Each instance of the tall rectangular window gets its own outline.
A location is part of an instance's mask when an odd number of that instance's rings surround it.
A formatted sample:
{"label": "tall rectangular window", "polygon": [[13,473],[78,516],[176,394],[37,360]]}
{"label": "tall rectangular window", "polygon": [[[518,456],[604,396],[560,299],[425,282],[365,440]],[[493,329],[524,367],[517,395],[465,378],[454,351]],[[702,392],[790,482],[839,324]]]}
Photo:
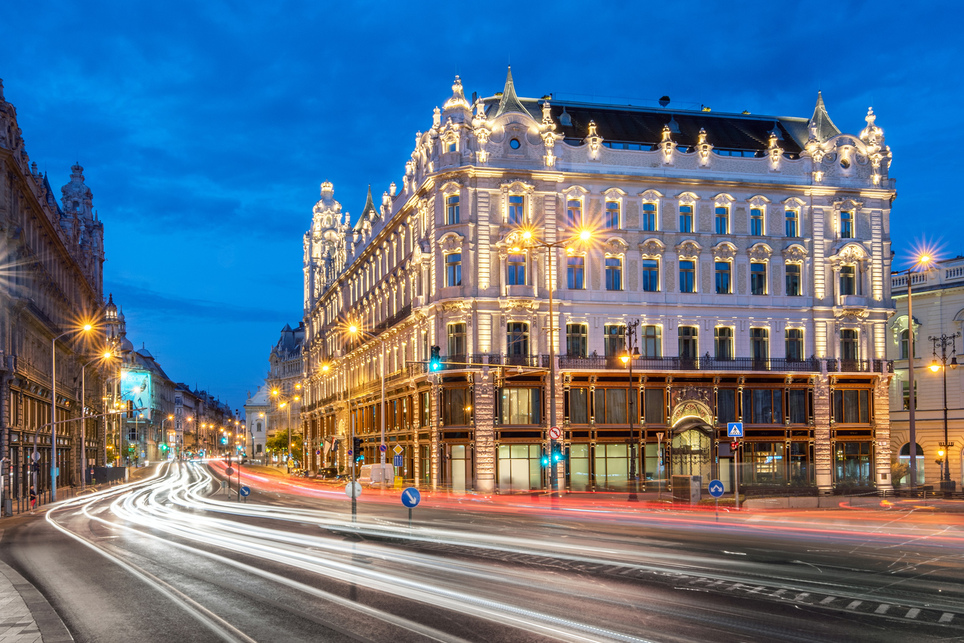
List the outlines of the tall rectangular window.
{"label": "tall rectangular window", "polygon": [[786,355],[786,360],[797,361],[801,361],[804,355],[803,336],[803,329],[786,329],[785,341]]}
{"label": "tall rectangular window", "polygon": [[786,232],[786,237],[795,238],[799,236],[799,212],[796,210],[786,210],[785,216],[786,226],[785,230]]}
{"label": "tall rectangular window", "polygon": [[586,324],[577,324],[567,324],[566,329],[567,350],[566,354],[570,357],[587,357],[588,345],[588,328]]}
{"label": "tall rectangular window", "polygon": [[574,290],[580,290],[585,288],[585,256],[571,256],[567,258],[567,284],[569,289]]}
{"label": "tall rectangular window", "polygon": [[756,361],[768,360],[769,357],[768,334],[768,329],[764,328],[750,328],[751,357]]}
{"label": "tall rectangular window", "polygon": [[656,358],[661,357],[661,327],[654,325],[640,326],[640,344],[641,356],[649,358]]}
{"label": "tall rectangular window", "polygon": [[692,327],[682,326],[678,328],[679,357],[685,359],[695,359],[698,355],[698,327]]}
{"label": "tall rectangular window", "polygon": [[445,263],[446,285],[448,287],[461,285],[461,253],[450,253],[445,255]]}
{"label": "tall rectangular window", "polygon": [[539,424],[541,420],[540,388],[506,388],[501,390],[500,411],[500,420],[502,425],[524,425]]}
{"label": "tall rectangular window", "polygon": [[[466,349],[467,345],[466,340],[466,323],[452,323],[448,324],[447,351],[447,357],[458,356],[464,357],[467,354]],[[464,359],[454,361],[465,361]]]}
{"label": "tall rectangular window", "polygon": [[645,259],[642,261],[643,279],[643,291],[648,292],[659,292],[659,261],[652,259]]}
{"label": "tall rectangular window", "polygon": [[679,205],[679,231],[683,233],[693,233],[693,206],[689,205]]}
{"label": "tall rectangular window", "polygon": [[642,203],[642,227],[643,231],[657,231],[657,207],[655,203]]}
{"label": "tall rectangular window", "polygon": [[856,295],[856,270],[854,265],[842,265],[840,271],[839,282],[839,286],[840,295]]}
{"label": "tall rectangular window", "polygon": [[785,265],[786,275],[786,292],[787,296],[801,296],[801,265],[799,264],[790,263]]}
{"label": "tall rectangular window", "polygon": [[854,238],[854,213],[851,211],[841,211],[840,216],[840,238]]}
{"label": "tall rectangular window", "polygon": [[604,226],[608,229],[620,229],[620,206],[619,202],[613,201],[607,201],[605,205],[605,213]]}
{"label": "tall rectangular window", "polygon": [[605,357],[609,358],[618,356],[623,350],[625,346],[625,326],[617,324],[608,324],[604,326],[604,353]]}
{"label": "tall rectangular window", "polygon": [[733,328],[729,327],[716,327],[714,333],[714,339],[715,359],[720,360],[732,360],[734,355],[733,348]]}
{"label": "tall rectangular window", "polygon": [[725,235],[729,233],[729,213],[727,207],[715,207],[715,232],[719,235]]}
{"label": "tall rectangular window", "polygon": [[854,361],[859,360],[858,331],[854,329],[841,329],[840,336],[841,360]]}
{"label": "tall rectangular window", "polygon": [[750,234],[754,236],[764,236],[764,219],[763,210],[759,208],[752,208],[750,216]]}
{"label": "tall rectangular window", "polygon": [[510,195],[508,198],[508,219],[507,223],[510,225],[521,225],[525,223],[525,197],[521,195]]}
{"label": "tall rectangular window", "polygon": [[458,224],[460,221],[459,195],[453,195],[446,198],[446,223],[449,225]]}
{"label": "tall rectangular window", "polygon": [[834,419],[835,423],[862,424],[870,423],[870,392],[865,390],[836,389],[834,393]]}
{"label": "tall rectangular window", "polygon": [[442,421],[444,426],[466,426],[472,424],[473,391],[469,388],[442,388]]}
{"label": "tall rectangular window", "polygon": [[731,263],[728,261],[715,262],[716,294],[728,294],[732,292],[731,285]]}
{"label": "tall rectangular window", "polygon": [[508,285],[526,285],[526,254],[509,254],[507,260],[507,281]]}
{"label": "tall rectangular window", "polygon": [[679,263],[679,280],[681,293],[691,293],[695,292],[695,286],[696,282],[695,275],[695,261],[689,260],[681,260]]}
{"label": "tall rectangular window", "polygon": [[606,273],[605,277],[606,281],[606,290],[613,291],[617,291],[622,290],[622,260],[617,257],[608,257],[605,259]]}
{"label": "tall rectangular window", "polygon": [[525,357],[529,355],[529,324],[522,322],[509,322],[507,325],[507,355],[514,357]]}
{"label": "tall rectangular window", "polygon": [[751,263],[751,295],[767,295],[767,263]]}
{"label": "tall rectangular window", "polygon": [[661,424],[665,422],[664,389],[647,389],[644,391],[645,411],[645,420],[647,424]]}
{"label": "tall rectangular window", "polygon": [[570,199],[567,203],[567,218],[566,222],[568,227],[573,228],[582,227],[583,223],[582,212],[582,201],[577,199]]}

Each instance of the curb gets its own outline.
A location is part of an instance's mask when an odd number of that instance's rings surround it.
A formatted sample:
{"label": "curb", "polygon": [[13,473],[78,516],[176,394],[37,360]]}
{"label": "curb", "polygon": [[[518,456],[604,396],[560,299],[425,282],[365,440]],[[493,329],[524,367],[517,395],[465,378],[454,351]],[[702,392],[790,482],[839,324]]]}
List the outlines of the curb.
{"label": "curb", "polygon": [[44,643],[65,643],[74,641],[65,624],[43,595],[28,581],[15,570],[0,559],[0,574],[6,576],[23,600],[37,625]]}

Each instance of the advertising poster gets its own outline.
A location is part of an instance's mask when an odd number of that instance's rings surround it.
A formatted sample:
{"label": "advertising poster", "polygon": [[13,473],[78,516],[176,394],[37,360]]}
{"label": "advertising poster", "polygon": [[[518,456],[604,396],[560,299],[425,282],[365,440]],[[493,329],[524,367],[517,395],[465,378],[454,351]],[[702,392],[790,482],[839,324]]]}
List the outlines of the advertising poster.
{"label": "advertising poster", "polygon": [[123,370],[121,384],[121,397],[125,404],[127,400],[133,401],[134,408],[139,409],[145,420],[149,421],[151,417],[152,384],[151,373],[147,371],[131,370]]}

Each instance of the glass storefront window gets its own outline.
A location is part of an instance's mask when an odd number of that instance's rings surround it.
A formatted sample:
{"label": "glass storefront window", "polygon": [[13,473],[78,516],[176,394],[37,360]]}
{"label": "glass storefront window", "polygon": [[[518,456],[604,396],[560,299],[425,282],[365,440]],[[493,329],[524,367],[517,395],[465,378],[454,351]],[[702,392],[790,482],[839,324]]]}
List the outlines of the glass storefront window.
{"label": "glass storefront window", "polygon": [[569,451],[570,485],[573,491],[587,491],[591,489],[591,481],[589,475],[589,444],[571,444]]}
{"label": "glass storefront window", "polygon": [[501,395],[500,422],[504,425],[516,425],[537,424],[541,423],[540,389],[532,388],[513,388],[509,389],[502,389]]}
{"label": "glass storefront window", "polygon": [[645,389],[645,420],[647,424],[662,424],[665,422],[664,393],[664,389]]}
{"label": "glass storefront window", "polygon": [[[925,465],[924,452],[921,446],[917,443],[915,451],[915,455],[917,476],[917,484],[923,484],[925,481],[924,469]],[[899,452],[898,461],[903,464],[909,467],[911,459],[910,454],[910,444],[908,443],[902,446]],[[910,472],[900,480],[901,484],[910,484]]]}
{"label": "glass storefront window", "polygon": [[589,424],[588,401],[588,389],[584,388],[574,388],[569,390],[569,407],[568,412],[570,424]]}
{"label": "glass storefront window", "polygon": [[836,423],[859,424],[866,424],[870,422],[870,413],[869,390],[861,390],[839,389],[834,391],[834,419]]}
{"label": "glass storefront window", "polygon": [[835,465],[836,483],[857,486],[873,486],[871,451],[871,442],[837,442],[835,446]]}
{"label": "glass storefront window", "polygon": [[628,472],[629,468],[628,445],[624,444],[597,444],[595,462],[595,481],[597,490],[628,490]]}
{"label": "glass storefront window", "polygon": [[504,491],[538,489],[542,488],[541,453],[541,444],[504,444],[499,446],[498,478],[500,490]]}
{"label": "glass storefront window", "polygon": [[785,446],[784,442],[745,442],[743,449],[743,458],[745,465],[741,473],[744,480],[747,484],[770,485],[782,485],[786,482],[785,463],[784,458]]}

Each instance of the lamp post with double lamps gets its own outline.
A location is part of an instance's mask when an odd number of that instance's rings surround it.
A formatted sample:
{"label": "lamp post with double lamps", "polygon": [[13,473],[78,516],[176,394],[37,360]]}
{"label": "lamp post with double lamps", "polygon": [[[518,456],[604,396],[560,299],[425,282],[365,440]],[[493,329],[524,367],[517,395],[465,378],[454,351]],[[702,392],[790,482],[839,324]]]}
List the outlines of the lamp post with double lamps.
{"label": "lamp post with double lamps", "polygon": [[[961,336],[960,331],[950,335],[943,334],[939,337],[928,337],[933,344],[933,359],[929,369],[933,372],[942,371],[943,397],[943,433],[944,439],[941,445],[943,452],[941,459],[940,487],[943,492],[950,493],[955,490],[955,483],[950,479],[949,462],[949,456],[951,444],[948,440],[948,419],[946,375],[947,367],[955,371],[958,365],[956,354],[956,338]],[[947,347],[951,347],[950,360],[948,360]],[[940,348],[940,354],[936,351]]]}
{"label": "lamp post with double lamps", "polygon": [[[520,247],[513,247],[512,251],[519,251],[523,247],[537,247],[546,250],[547,268],[549,326],[548,330],[549,338],[550,428],[557,427],[556,402],[555,354],[556,329],[553,305],[553,296],[555,255],[553,251],[558,248],[566,248],[570,250],[572,246],[578,243],[588,243],[592,237],[592,232],[587,229],[581,229],[575,236],[555,242],[547,242],[536,238],[532,229],[523,228],[513,233],[518,236],[516,240]],[[552,496],[557,496],[559,487],[558,472],[559,463],[555,462],[556,440],[550,436],[549,441],[550,465],[550,488]]]}
{"label": "lamp post with double lamps", "polygon": [[56,371],[56,341],[67,336],[82,332],[88,332],[94,327],[89,323],[78,329],[68,330],[53,338],[52,343],[52,367],[51,371],[52,379],[51,426],[51,468],[50,472],[51,476],[51,502],[56,501],[57,456],[57,439],[56,400],[57,396]]}
{"label": "lamp post with double lamps", "polygon": [[909,470],[911,495],[915,495],[917,480],[916,423],[915,414],[916,410],[914,330],[912,300],[912,289],[913,273],[925,270],[932,264],[933,258],[927,254],[921,254],[913,265],[904,272],[907,279],[908,318],[908,375],[909,397],[908,407],[909,445],[910,453]]}
{"label": "lamp post with double lamps", "polygon": [[628,501],[638,501],[638,494],[639,486],[636,472],[637,468],[636,446],[634,420],[638,412],[639,394],[633,385],[633,361],[640,356],[638,348],[638,333],[639,319],[626,324],[625,352],[620,356],[621,361],[629,367],[629,410],[630,446],[629,492]]}

